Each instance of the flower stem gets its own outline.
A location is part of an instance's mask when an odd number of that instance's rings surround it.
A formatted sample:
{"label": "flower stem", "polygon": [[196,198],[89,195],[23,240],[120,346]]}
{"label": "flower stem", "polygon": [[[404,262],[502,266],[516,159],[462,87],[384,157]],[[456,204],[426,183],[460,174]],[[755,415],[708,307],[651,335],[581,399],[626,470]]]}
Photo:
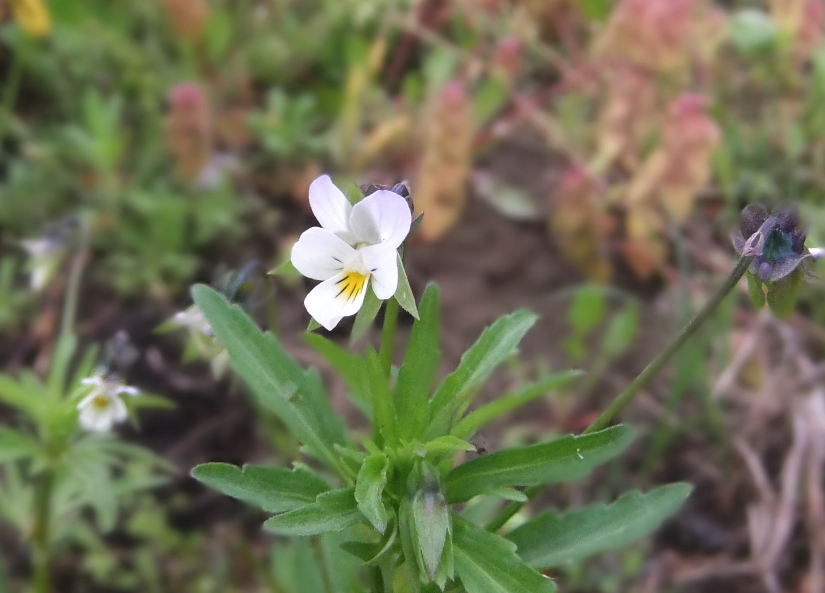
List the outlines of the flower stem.
{"label": "flower stem", "polygon": [[382,336],[379,357],[380,363],[385,376],[389,377],[391,372],[393,355],[394,355],[395,339],[399,309],[399,305],[395,297],[387,301],[382,330]]}
{"label": "flower stem", "polygon": [[674,340],[651,361],[642,371],[616,398],[600,416],[587,427],[582,434],[589,434],[604,429],[633,399],[658,373],[662,368],[681,348],[695,332],[703,322],[709,318],[725,298],[736,286],[744,275],[753,260],[753,256],[742,256],[734,269],[720,288],[695,316],[688,322]]}
{"label": "flower stem", "polygon": [[60,336],[68,336],[73,332],[77,309],[77,305],[80,287],[80,282],[85,265],[87,256],[87,250],[85,236],[81,243],[81,247],[75,255],[70,272],[63,306]]}
{"label": "flower stem", "polygon": [[[651,361],[643,370],[615,399],[600,416],[585,429],[582,434],[589,434],[604,429],[633,399],[653,378],[694,333],[703,322],[708,319],[726,297],[737,285],[748,269],[753,260],[753,256],[741,256],[736,266],[720,288],[695,316],[688,322],[674,340]],[[496,532],[524,506],[525,502],[510,502],[487,527],[488,531]],[[544,487],[540,485],[528,488],[524,493],[528,500],[534,498]]]}
{"label": "flower stem", "polygon": [[33,577],[35,593],[51,593],[49,566],[49,550],[51,511],[51,497],[53,489],[54,475],[52,469],[47,469],[41,476],[40,481],[36,489],[34,502],[35,523],[32,538],[34,573]]}

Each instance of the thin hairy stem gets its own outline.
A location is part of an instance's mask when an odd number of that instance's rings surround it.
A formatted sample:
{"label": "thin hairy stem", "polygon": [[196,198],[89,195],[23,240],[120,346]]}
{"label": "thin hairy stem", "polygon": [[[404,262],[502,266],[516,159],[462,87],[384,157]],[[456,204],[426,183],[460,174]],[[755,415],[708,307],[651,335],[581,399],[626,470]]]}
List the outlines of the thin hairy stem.
{"label": "thin hairy stem", "polygon": [[[677,353],[703,322],[711,316],[725,298],[737,285],[748,269],[753,260],[753,256],[741,256],[736,266],[720,288],[704,306],[684,327],[671,343],[654,358],[645,368],[583,432],[583,434],[589,434],[606,428],[613,419],[620,414],[642,389],[646,387],[668,361]],[[486,528],[490,531],[498,531],[524,506],[525,502],[510,502]],[[529,501],[542,491],[543,486],[534,486],[526,490],[524,494]]]}

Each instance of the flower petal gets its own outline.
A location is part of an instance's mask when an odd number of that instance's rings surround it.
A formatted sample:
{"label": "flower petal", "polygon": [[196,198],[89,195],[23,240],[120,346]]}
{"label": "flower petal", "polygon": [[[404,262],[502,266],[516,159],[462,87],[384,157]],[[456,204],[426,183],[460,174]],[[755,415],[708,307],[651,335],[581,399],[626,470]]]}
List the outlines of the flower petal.
{"label": "flower petal", "polygon": [[328,330],[332,330],[343,317],[355,314],[360,308],[363,303],[369,276],[355,272],[342,272],[316,286],[306,297],[304,303],[309,314],[319,323]]}
{"label": "flower petal", "polygon": [[396,248],[387,243],[383,243],[362,248],[359,252],[366,268],[371,273],[373,290],[378,299],[385,300],[391,298],[395,293],[398,281],[397,254]]}
{"label": "flower petal", "polygon": [[329,230],[313,227],[303,233],[292,249],[291,260],[296,269],[304,276],[317,280],[327,280],[341,272],[347,263],[356,257],[357,252],[342,239]]}
{"label": "flower petal", "polygon": [[329,175],[322,175],[313,181],[309,188],[309,202],[313,213],[323,228],[335,233],[349,233],[349,223],[352,207],[343,192],[334,185]]}
{"label": "flower petal", "polygon": [[379,190],[365,198],[353,207],[350,219],[350,227],[352,232],[359,241],[374,245],[380,243],[386,243],[396,249],[400,246],[409,233],[412,219],[409,206],[404,198],[390,191],[384,190]]}

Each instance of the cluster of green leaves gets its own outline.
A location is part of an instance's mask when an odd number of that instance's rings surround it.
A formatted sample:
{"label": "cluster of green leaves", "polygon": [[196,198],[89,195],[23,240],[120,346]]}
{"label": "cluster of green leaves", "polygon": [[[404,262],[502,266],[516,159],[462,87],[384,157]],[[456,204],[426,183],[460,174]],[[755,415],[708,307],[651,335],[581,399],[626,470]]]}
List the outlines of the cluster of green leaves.
{"label": "cluster of green leaves", "polygon": [[[519,311],[500,319],[485,330],[454,371],[436,385],[436,372],[440,360],[438,289],[429,285],[420,304],[420,319],[414,323],[403,365],[387,374],[374,350],[368,348],[364,356],[352,354],[320,335],[306,334],[306,341],[331,364],[347,386],[353,402],[371,422],[372,434],[355,437],[333,410],[317,371],[300,367],[271,333],[263,333],[243,311],[206,286],[196,286],[192,291],[196,304],[228,351],[234,370],[248,385],[261,407],[277,415],[299,440],[310,463],[296,461],[292,469],[249,465],[240,468],[226,463],[206,463],[195,468],[192,476],[223,493],[275,514],[264,523],[265,530],[295,538],[345,531],[352,536],[341,547],[378,573],[389,591],[465,590],[469,593],[555,591],[555,584],[540,571],[620,546],[648,533],[680,506],[691,489],[682,483],[660,487],[646,494],[630,493],[608,506],[594,506],[562,514],[544,513],[502,536],[466,517],[465,504],[480,497],[524,502],[523,488],[579,479],[622,452],[633,439],[633,430],[621,425],[578,437],[570,435],[538,444],[476,455],[469,439],[490,421],[575,379],[577,372],[558,373],[469,411],[481,386],[497,366],[514,354],[519,342],[537,319],[531,312]],[[351,586],[340,591],[361,591],[365,589]]]}
{"label": "cluster of green leaves", "polygon": [[[18,413],[13,426],[0,426],[0,515],[24,536],[29,536],[37,510],[33,504],[35,488],[48,476],[51,484],[50,509],[50,543],[64,541],[75,528],[82,510],[92,507],[99,530],[108,531],[116,524],[119,498],[125,494],[154,487],[166,480],[158,470],[169,471],[169,464],[144,448],[121,441],[112,435],[82,432],[78,425],[76,405],[85,391],[79,388],[81,379],[91,375],[98,351],[91,347],[83,353],[78,353],[76,337],[65,334],[57,343],[49,371],[44,380],[29,370],[22,370],[15,376],[0,374],[0,402]],[[130,407],[165,406],[165,399],[142,394],[131,398]],[[149,467],[145,473],[123,472],[131,465]],[[71,365],[79,354],[80,361],[72,372]]]}

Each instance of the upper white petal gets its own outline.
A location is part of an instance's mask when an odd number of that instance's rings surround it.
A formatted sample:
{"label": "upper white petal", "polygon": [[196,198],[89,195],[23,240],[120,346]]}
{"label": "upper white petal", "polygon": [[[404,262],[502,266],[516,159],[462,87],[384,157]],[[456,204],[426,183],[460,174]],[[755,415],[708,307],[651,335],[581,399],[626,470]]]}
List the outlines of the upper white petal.
{"label": "upper white petal", "polygon": [[825,256],[825,248],[810,248],[809,251],[811,255],[814,259],[818,259],[824,256]]}
{"label": "upper white petal", "polygon": [[395,293],[398,281],[397,254],[396,248],[386,243],[363,247],[359,251],[365,266],[369,270],[374,293],[380,299],[385,300],[391,298]]}
{"label": "upper white petal", "polygon": [[397,249],[403,242],[409,232],[412,219],[409,206],[404,198],[388,190],[378,190],[355,205],[350,216],[350,229],[358,240],[370,244],[386,243]]}
{"label": "upper white petal", "polygon": [[354,295],[342,294],[341,283],[347,275],[342,272],[316,286],[306,297],[304,303],[309,314],[320,324],[328,330],[333,330],[342,317],[355,314],[360,308],[363,302],[368,282],[364,282],[360,291]]}
{"label": "upper white petal", "polygon": [[309,202],[313,213],[323,228],[335,233],[348,233],[350,215],[352,211],[352,206],[341,190],[336,187],[328,175],[322,175],[313,181],[309,188]]}
{"label": "upper white petal", "polygon": [[329,230],[313,227],[303,233],[293,247],[291,256],[291,260],[296,269],[305,276],[317,280],[326,280],[339,273],[344,269],[345,265],[356,257],[356,251],[342,239]]}

